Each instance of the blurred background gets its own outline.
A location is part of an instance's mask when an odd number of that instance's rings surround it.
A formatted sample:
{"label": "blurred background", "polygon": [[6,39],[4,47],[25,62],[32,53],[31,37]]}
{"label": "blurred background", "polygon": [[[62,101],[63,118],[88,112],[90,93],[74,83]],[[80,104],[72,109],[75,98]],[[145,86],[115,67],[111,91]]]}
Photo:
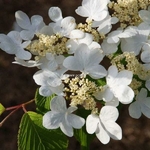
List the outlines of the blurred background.
{"label": "blurred background", "polygon": [[[34,82],[32,76],[38,70],[35,68],[27,68],[16,65],[11,63],[14,61],[14,56],[7,54],[0,50],[0,102],[6,107],[8,107],[23,103],[30,100],[34,98],[34,94],[38,86]],[[76,15],[74,10],[81,4],[82,0],[21,0],[0,0],[0,33],[7,33],[12,30],[13,24],[15,20],[15,16],[14,15],[17,10],[22,10],[30,17],[37,14],[43,16],[45,23],[49,24],[50,20],[48,14],[48,9],[52,6],[57,6],[61,8],[64,16],[74,16],[78,22],[83,22],[84,19]],[[95,138],[91,144],[91,150],[150,150],[150,120],[143,116],[137,120],[129,117],[128,112],[128,104],[121,109],[120,116],[117,122],[123,130],[123,137],[121,141],[117,141],[111,140],[109,144],[105,145],[102,144]],[[0,150],[17,150],[17,133],[19,128],[19,124],[24,111],[19,110],[10,117],[0,129]],[[79,150],[78,143],[72,137],[70,142],[68,150]],[[26,110],[35,110],[34,104],[31,104]],[[0,116],[0,120],[1,120],[10,112],[7,112]]]}

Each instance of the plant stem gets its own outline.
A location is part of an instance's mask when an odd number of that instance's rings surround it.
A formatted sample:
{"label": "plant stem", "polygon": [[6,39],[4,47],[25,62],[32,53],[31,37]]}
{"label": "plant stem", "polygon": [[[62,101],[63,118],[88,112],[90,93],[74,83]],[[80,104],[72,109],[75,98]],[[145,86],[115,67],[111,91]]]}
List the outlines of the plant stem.
{"label": "plant stem", "polygon": [[15,109],[4,118],[0,123],[0,128],[6,120],[15,112],[20,108],[17,108]]}
{"label": "plant stem", "polygon": [[82,138],[80,142],[81,146],[81,150],[89,150],[90,149],[89,145],[90,147],[90,141],[88,137],[88,134],[83,131],[81,134],[82,134]]}
{"label": "plant stem", "polygon": [[23,107],[24,109],[24,106],[29,104],[35,101],[34,100],[34,99],[31,100],[25,103],[14,106],[6,108],[6,110],[10,110]]}
{"label": "plant stem", "polygon": [[25,103],[14,106],[6,108],[5,110],[12,110],[0,123],[0,128],[6,120],[15,112],[19,109],[22,108],[24,112],[28,112],[27,111],[25,108],[25,106],[35,101],[34,99],[31,100]]}

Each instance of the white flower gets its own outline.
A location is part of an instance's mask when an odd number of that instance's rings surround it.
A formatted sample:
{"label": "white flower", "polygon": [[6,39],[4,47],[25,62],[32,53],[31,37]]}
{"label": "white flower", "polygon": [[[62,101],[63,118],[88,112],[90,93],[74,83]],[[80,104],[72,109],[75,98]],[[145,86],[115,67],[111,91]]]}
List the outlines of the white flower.
{"label": "white flower", "polygon": [[126,70],[120,71],[118,74],[118,70],[116,66],[110,66],[108,70],[108,74],[106,78],[107,83],[104,87],[103,91],[96,94],[95,95],[96,98],[100,100],[102,99],[106,102],[110,102],[114,97],[118,99],[121,103],[126,104],[127,104],[131,103],[134,97],[134,93],[133,91],[128,85],[131,83],[133,74],[132,73],[131,71]]}
{"label": "white flower", "polygon": [[[93,35],[88,33],[84,33],[84,36],[81,36],[77,38],[73,39],[69,39],[66,43],[66,47],[69,49],[68,53],[71,54],[73,54],[76,50],[80,44],[85,44],[91,49],[100,48],[101,47],[100,44],[96,43],[98,42],[93,41]],[[73,29],[72,33],[74,31]],[[81,33],[79,34],[81,35]]]}
{"label": "white flower", "polygon": [[95,131],[95,133],[97,137],[103,144],[107,144],[110,140],[110,137],[116,140],[121,140],[122,136],[122,130],[119,125],[115,122],[117,119],[119,114],[117,108],[116,108],[112,106],[103,106],[101,110],[99,116],[98,116],[94,114],[89,115],[86,120],[86,129],[89,134],[93,134]]}
{"label": "white flower", "polygon": [[104,39],[101,45],[102,46],[102,50],[104,55],[107,55],[115,53],[118,49],[119,42],[117,43],[108,43],[107,40],[108,39]]}
{"label": "white flower", "polygon": [[46,53],[46,56],[40,59],[39,62],[40,63],[42,64],[39,66],[40,69],[45,70],[51,71],[55,71],[59,69],[60,70],[64,70],[64,72],[68,70],[67,69],[66,70],[62,64],[65,58],[63,55],[55,55],[50,53]]}
{"label": "white flower", "polygon": [[123,52],[134,52],[135,55],[138,55],[140,52],[142,48],[146,43],[148,39],[148,36],[150,32],[150,28],[149,25],[145,24],[146,23],[142,23],[137,27],[133,27],[129,29],[131,29],[131,33],[132,31],[136,33],[135,36],[134,36],[127,38],[123,38],[121,41],[121,48]]}
{"label": "white flower", "polygon": [[41,65],[42,64],[36,61],[31,60],[27,61],[25,61],[16,57],[15,56],[15,61],[11,63],[22,65],[20,66],[31,67],[36,67]]}
{"label": "white flower", "polygon": [[37,84],[41,86],[39,90],[40,94],[41,95],[45,96],[49,96],[53,93],[60,95],[63,95],[63,87],[62,80],[68,77],[67,76],[63,74],[68,70],[62,65],[64,58],[64,56],[60,55],[56,56],[50,53],[47,53],[45,57],[44,57],[37,63],[41,64],[37,67],[41,69],[34,74],[33,78]]}
{"label": "white flower", "polygon": [[55,97],[51,100],[50,105],[51,111],[47,112],[43,117],[43,126],[48,129],[56,129],[60,127],[63,133],[70,137],[74,136],[73,135],[73,128],[78,129],[79,129],[85,124],[85,120],[83,118],[71,113],[77,110],[77,107],[71,107],[67,108],[66,106],[66,102],[64,98],[60,96],[56,96],[58,97]]}
{"label": "white flower", "polygon": [[75,11],[77,14],[83,17],[88,17],[90,19],[94,19],[92,20],[98,21],[102,20],[106,17],[108,13],[107,9],[107,5],[109,1],[107,0],[83,0],[82,2],[82,6],[79,6]]}
{"label": "white flower", "polygon": [[51,7],[48,12],[48,14],[51,20],[56,23],[61,21],[63,19],[61,9],[58,7]]}
{"label": "white flower", "polygon": [[63,95],[63,86],[60,76],[54,72],[50,71],[41,70],[37,71],[33,76],[34,81],[35,79],[36,84],[41,86],[39,90],[40,95],[45,96],[49,96],[53,94],[54,93],[58,95]]}
{"label": "white flower", "polygon": [[129,108],[129,112],[130,116],[137,119],[141,117],[142,113],[147,117],[150,118],[150,97],[147,97],[147,90],[144,88],[142,88],[139,93],[136,97],[136,101],[131,104],[130,104]]}
{"label": "white flower", "polygon": [[39,89],[39,94],[46,97],[51,96],[53,94],[55,94],[60,96],[64,96],[63,89],[64,91],[64,84],[60,84],[59,86],[54,87],[50,86],[48,83],[45,85],[41,85],[41,87]]}
{"label": "white flower", "polygon": [[0,34],[0,48],[6,52],[6,53],[11,54],[15,54],[17,58],[24,60],[29,60],[31,57],[31,53],[29,52],[24,50],[24,48],[26,48],[30,43],[30,41],[26,41],[22,43],[22,38],[21,40],[20,33],[17,31],[13,31],[9,32],[6,36],[5,34]]}
{"label": "white flower", "polygon": [[69,37],[69,36],[72,30],[73,31],[75,29],[76,25],[75,19],[73,17],[69,16],[67,17],[66,17],[63,19],[61,21],[59,25],[57,24],[58,25],[53,28],[54,32],[54,33],[58,33],[62,35],[63,36]]}
{"label": "white flower", "polygon": [[150,16],[149,18],[150,14],[150,7],[149,5],[148,10],[140,10],[139,13],[140,18],[142,19],[144,23],[146,23],[150,25]]}
{"label": "white flower", "polygon": [[93,21],[92,26],[93,27],[98,27],[97,30],[100,34],[101,33],[105,34],[109,33],[112,28],[112,24],[116,24],[118,22],[118,18],[114,17],[112,17],[109,15],[107,15],[107,17],[101,21]]}
{"label": "white flower", "polygon": [[63,36],[69,37],[70,34],[72,30],[74,30],[76,26],[75,20],[74,18],[70,16],[63,18],[62,15],[61,9],[58,7],[52,7],[50,8],[48,13],[51,20],[53,21],[55,21],[49,24],[53,29],[54,33],[58,33],[62,35]]}
{"label": "white flower", "polygon": [[118,49],[118,45],[120,44],[120,39],[123,38],[127,38],[131,37],[135,35],[135,31],[130,30],[127,28],[124,32],[122,29],[118,28],[117,30],[110,32],[107,36],[103,41],[101,45],[102,47],[103,53],[106,55],[115,53]]}
{"label": "white flower", "polygon": [[31,40],[34,36],[34,34],[39,33],[41,29],[45,26],[45,22],[44,24],[43,19],[41,16],[37,15],[35,15],[31,17],[31,22],[28,16],[23,12],[21,11],[17,11],[15,14],[17,24],[23,29],[25,29],[21,31],[20,34],[22,38],[22,39],[27,40]]}
{"label": "white flower", "polygon": [[150,40],[148,40],[147,43],[146,42],[142,48],[143,50],[141,53],[141,60],[145,63],[150,63]]}
{"label": "white flower", "polygon": [[87,75],[88,75],[95,79],[101,78],[105,76],[106,76],[106,71],[104,67],[98,64],[102,61],[103,56],[98,49],[94,49],[90,50],[87,45],[83,44],[81,44],[77,49],[74,54],[74,56],[70,56],[65,59],[63,63],[64,66],[69,70],[77,71],[81,71],[84,76]]}
{"label": "white flower", "polygon": [[145,84],[146,88],[150,91],[150,79],[146,80]]}

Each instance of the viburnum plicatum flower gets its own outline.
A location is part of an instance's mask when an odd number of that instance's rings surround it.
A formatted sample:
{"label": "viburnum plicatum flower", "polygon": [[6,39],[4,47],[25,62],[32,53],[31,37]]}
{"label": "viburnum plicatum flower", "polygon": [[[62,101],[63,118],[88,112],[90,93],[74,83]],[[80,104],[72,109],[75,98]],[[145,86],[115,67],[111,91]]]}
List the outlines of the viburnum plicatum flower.
{"label": "viburnum plicatum flower", "polygon": [[93,78],[96,79],[103,78],[107,73],[106,69],[101,65],[98,64],[102,61],[103,57],[103,55],[101,53],[99,49],[89,49],[89,47],[85,44],[80,44],[76,50],[74,54],[74,56],[70,56],[65,59],[63,63],[64,66],[69,70],[77,71],[81,71],[84,76],[88,75]]}
{"label": "viburnum plicatum flower", "polygon": [[106,17],[108,13],[107,9],[107,5],[109,1],[110,0],[83,0],[82,2],[82,6],[79,6],[75,11],[77,14],[83,17],[86,17],[92,20],[98,21],[102,20]]}
{"label": "viburnum plicatum flower", "polygon": [[128,37],[122,38],[121,43],[121,50],[124,52],[135,52],[133,53],[137,56],[140,53],[142,48],[147,42],[150,31],[150,29],[149,25],[145,24],[146,23],[142,23],[137,27],[130,27],[131,32],[137,33],[134,36],[130,37],[126,38]]}
{"label": "viburnum plicatum flower", "polygon": [[53,26],[56,24],[61,22],[60,21],[64,18],[62,16],[62,12],[60,8],[58,7],[51,7],[48,12],[48,14],[50,18],[53,22],[49,24]]}
{"label": "viburnum plicatum flower", "polygon": [[134,93],[133,91],[128,85],[131,83],[133,74],[132,72],[127,70],[123,70],[119,72],[116,66],[110,66],[108,70],[108,75],[106,77],[106,84],[101,92],[96,93],[95,96],[97,99],[102,100],[102,99],[106,102],[110,102],[114,97],[118,99],[121,103],[126,104],[127,104],[131,103],[134,97]]}
{"label": "viburnum plicatum flower", "polygon": [[91,134],[95,133],[97,137],[103,144],[107,144],[110,140],[110,136],[113,139],[117,140],[121,140],[122,136],[122,130],[120,126],[115,122],[117,119],[119,114],[117,108],[112,106],[103,106],[101,110],[99,116],[95,114],[92,114],[87,117],[86,122],[86,129],[89,134]]}
{"label": "viburnum plicatum flower", "polygon": [[17,58],[24,60],[29,60],[31,57],[31,53],[27,51],[24,50],[24,48],[26,48],[30,43],[30,41],[26,41],[22,43],[22,38],[20,37],[20,33],[17,31],[13,31],[9,32],[6,36],[5,34],[0,34],[0,48],[4,51],[9,54],[15,54]]}
{"label": "viburnum plicatum flower", "polygon": [[63,133],[70,137],[74,136],[73,135],[73,128],[78,129],[80,129],[85,123],[85,122],[84,118],[78,116],[72,113],[77,110],[77,107],[71,107],[67,108],[66,106],[66,102],[64,98],[60,96],[57,96],[53,98],[50,103],[50,107],[51,111],[47,112],[43,117],[43,126],[48,129],[56,129],[60,127]]}
{"label": "viburnum plicatum flower", "polygon": [[70,34],[72,30],[74,30],[76,26],[76,23],[74,17],[69,16],[64,18],[62,17],[62,13],[60,8],[58,7],[52,7],[50,8],[48,13],[51,20],[53,21],[55,21],[49,24],[53,29],[54,33],[58,34],[56,33],[58,33],[62,35],[63,36],[69,37]]}
{"label": "viburnum plicatum flower", "polygon": [[37,15],[35,15],[31,17],[31,22],[28,16],[23,12],[21,11],[17,11],[15,14],[17,24],[23,29],[20,33],[21,37],[25,40],[31,40],[34,36],[34,34],[39,33],[41,29],[45,26],[45,22],[44,24],[43,19],[41,16]]}
{"label": "viburnum plicatum flower", "polygon": [[98,27],[97,30],[98,32],[102,34],[106,34],[109,33],[112,28],[112,24],[116,24],[118,22],[118,18],[114,17],[112,17],[108,14],[105,19],[104,19],[101,21],[93,21],[92,23],[92,27]]}
{"label": "viburnum plicatum flower", "polygon": [[63,75],[61,74],[65,73],[63,71],[61,72],[62,71],[58,72],[56,71],[54,72],[46,70],[41,70],[37,71],[33,76],[34,81],[35,79],[36,84],[41,86],[39,90],[40,95],[47,96],[49,96],[54,93],[58,95],[63,95],[63,86],[61,78],[63,78]]}
{"label": "viburnum plicatum flower", "polygon": [[[72,39],[69,39],[66,43],[66,47],[68,48],[68,52],[69,54],[73,54],[77,48],[80,44],[85,44],[91,49],[100,48],[101,47],[100,44],[94,41],[93,40],[93,35],[88,33],[84,33],[84,35],[81,33],[83,32],[77,34],[79,35],[77,36],[82,35],[80,37]],[[72,33],[74,31],[73,29]]]}
{"label": "viburnum plicatum flower", "polygon": [[139,13],[139,17],[144,21],[142,22],[146,23],[150,25],[150,16],[149,18],[150,14],[150,7],[149,5],[148,10],[140,10]]}
{"label": "viburnum plicatum flower", "polygon": [[25,61],[16,57],[15,56],[15,61],[13,62],[12,63],[20,65],[26,67],[37,67],[41,65],[42,64],[38,62],[33,60]]}
{"label": "viburnum plicatum flower", "polygon": [[150,91],[150,79],[146,80],[145,84],[146,88]]}
{"label": "viburnum plicatum flower", "polygon": [[130,104],[129,108],[129,112],[130,116],[137,119],[141,117],[142,113],[147,117],[150,118],[150,97],[147,97],[147,93],[148,94],[146,89],[144,88],[142,88],[138,94],[135,99],[137,100],[135,101],[134,102]]}

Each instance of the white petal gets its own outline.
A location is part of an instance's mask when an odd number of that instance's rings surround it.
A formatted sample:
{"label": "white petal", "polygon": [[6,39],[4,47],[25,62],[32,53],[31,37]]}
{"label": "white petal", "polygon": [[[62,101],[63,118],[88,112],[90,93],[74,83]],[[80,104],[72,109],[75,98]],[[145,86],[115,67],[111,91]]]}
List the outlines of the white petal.
{"label": "white petal", "polygon": [[65,99],[61,96],[57,96],[53,98],[50,103],[50,107],[52,111],[64,113],[67,111],[66,103]]}
{"label": "white petal", "polygon": [[143,101],[143,105],[141,106],[141,110],[144,115],[148,118],[150,118],[150,98],[146,98],[146,99],[147,100]]}
{"label": "white petal", "polygon": [[134,97],[134,93],[132,89],[130,87],[122,85],[118,86],[117,87],[113,89],[114,96],[118,98],[119,101],[123,104],[128,104],[132,102]]}
{"label": "white petal", "polygon": [[49,96],[51,96],[53,94],[49,87],[50,86],[41,86],[39,89],[39,94],[46,97]]}
{"label": "white petal", "polygon": [[142,101],[141,102],[147,97],[147,90],[144,88],[142,88],[136,97],[137,102],[138,101]]}
{"label": "white petal", "polygon": [[16,57],[15,56],[15,61],[13,62],[12,63],[21,65],[27,67],[36,67],[40,65],[41,65],[41,64],[37,62],[32,60],[26,61],[23,60]]}
{"label": "white petal", "polygon": [[25,29],[29,29],[31,25],[29,18],[25,13],[21,11],[17,11],[15,14],[16,19],[17,23],[21,28]]}
{"label": "white petal", "polygon": [[9,38],[10,37],[13,41],[15,43],[21,44],[22,40],[20,36],[20,33],[16,31],[12,31],[7,34]]}
{"label": "white petal", "polygon": [[150,12],[146,10],[140,10],[139,13],[140,18],[145,22],[149,24],[150,24],[150,20],[149,15],[150,17]]}
{"label": "white petal", "polygon": [[78,109],[77,107],[73,106],[72,106],[68,108],[67,113],[71,114],[72,113]]}
{"label": "white petal", "polygon": [[[130,38],[124,39],[121,40],[121,48],[123,52],[134,52],[135,55],[138,55],[139,54],[143,44],[142,42],[138,40],[138,36],[137,34],[134,38]],[[135,38],[137,35],[137,39]]]}
{"label": "white petal", "polygon": [[[82,6],[79,6],[75,11],[77,14],[83,17],[89,17],[90,19],[94,19],[98,21],[102,18],[100,17],[99,17],[104,9],[106,8],[108,1],[103,1],[97,0],[91,1],[93,0],[83,0],[82,2]],[[104,17],[104,14],[103,15]]]}
{"label": "white petal", "polygon": [[6,35],[4,34],[0,34],[0,42],[3,43],[3,42],[10,43],[11,42],[12,44],[12,39]]}
{"label": "white petal", "polygon": [[77,41],[71,39],[67,41],[66,44],[66,48],[70,49],[69,50],[68,53],[71,54],[73,54],[77,48],[78,44]]}
{"label": "white petal", "polygon": [[100,21],[104,19],[105,19],[108,14],[108,11],[105,10],[101,11],[98,15],[97,12],[94,16],[93,14],[93,19],[96,21]]}
{"label": "white petal", "polygon": [[86,71],[88,71],[90,76],[94,79],[97,79],[105,77],[107,75],[107,71],[106,70],[103,66],[99,65],[96,65],[92,66],[92,67],[87,69]]}
{"label": "white petal", "polygon": [[93,41],[93,36],[91,34],[87,33],[85,33],[85,37],[81,39],[78,40],[78,41],[80,44],[83,43],[87,45],[90,45]]}
{"label": "white petal", "polygon": [[48,85],[47,82],[48,77],[46,77],[43,70],[41,70],[37,71],[33,76],[34,81],[35,79],[36,84],[41,85]]}
{"label": "white petal", "polygon": [[139,103],[137,103],[136,101],[134,102],[131,104],[130,103],[129,110],[129,114],[132,118],[139,119],[141,116],[141,109]]}
{"label": "white petal", "polygon": [[64,85],[62,84],[58,85],[60,86],[54,87],[50,87],[51,91],[59,96],[63,96],[64,95],[63,91],[64,89]]}
{"label": "white petal", "polygon": [[112,65],[113,66],[110,66],[108,70],[108,74],[107,79],[106,77],[107,82],[111,82],[110,81],[115,79],[118,74],[118,71],[117,67]]}
{"label": "white petal", "polygon": [[110,88],[106,88],[104,92],[103,93],[103,99],[105,102],[109,102],[113,99],[114,95],[112,91],[111,92]]}
{"label": "white petal", "polygon": [[39,26],[43,21],[43,20],[42,16],[39,15],[35,15],[31,17],[31,22],[33,27],[35,28]]}
{"label": "white petal", "polygon": [[110,137],[106,131],[102,126],[102,125],[99,124],[98,128],[99,126],[99,128],[97,132],[96,133],[97,138],[104,144],[106,144],[110,141]]}
{"label": "white petal", "polygon": [[58,75],[53,72],[49,72],[48,78],[47,82],[50,86],[55,87],[59,86],[62,82],[61,79],[57,76]]}
{"label": "white petal", "polygon": [[116,84],[121,85],[119,84],[128,85],[131,83],[133,74],[132,72],[127,70],[122,70],[124,71],[120,71],[116,77],[115,80]]}
{"label": "white petal", "polygon": [[145,85],[148,90],[150,91],[150,78],[148,81],[147,79]]}
{"label": "white petal", "polygon": [[65,67],[69,70],[71,70],[78,71],[83,69],[83,65],[81,64],[79,64],[81,63],[77,61],[73,56],[70,56],[68,57],[64,60],[63,65]]}
{"label": "white petal", "polygon": [[[106,34],[111,30],[112,26],[113,25],[107,24],[107,21],[105,25],[103,24],[106,22],[102,22],[104,23],[100,25],[97,29],[98,32],[104,34]],[[105,26],[102,26],[103,25]]]}
{"label": "white petal", "polygon": [[141,54],[141,60],[145,63],[150,63],[150,49],[149,51],[145,50],[147,51],[143,51]]}
{"label": "white petal", "polygon": [[44,26],[39,32],[45,35],[47,35],[51,36],[53,34],[53,30],[51,26]]}
{"label": "white petal", "polygon": [[31,59],[31,53],[22,49],[18,49],[17,54],[16,52],[16,57],[18,57],[20,59],[27,60]]}
{"label": "white petal", "polygon": [[111,101],[105,103],[105,106],[112,106],[117,107],[119,104],[119,100],[118,99],[114,97]]}
{"label": "white petal", "polygon": [[88,44],[89,49],[100,49],[101,52],[103,51],[99,48],[101,48],[101,47],[99,43],[93,41],[89,46]]}
{"label": "white petal", "polygon": [[78,116],[73,114],[69,114],[67,117],[67,119],[71,126],[76,129],[79,129],[84,125],[85,121],[84,119]]}
{"label": "white petal", "polygon": [[16,47],[13,43],[9,42],[11,43],[4,42],[2,43],[0,43],[0,48],[4,51],[9,54],[16,54],[17,49],[16,48]]}
{"label": "white petal", "polygon": [[115,53],[118,49],[118,44],[114,43],[107,43],[107,40],[104,40],[102,44],[101,43],[102,49],[104,54],[108,55],[109,54]]}
{"label": "white petal", "polygon": [[33,39],[34,35],[34,32],[32,31],[22,30],[20,33],[21,38],[25,40],[29,40]]}
{"label": "white petal", "polygon": [[97,65],[100,63],[103,58],[103,56],[100,51],[101,50],[95,49],[90,50],[88,46],[86,44],[83,44],[79,45],[79,46],[76,51],[75,54],[76,59],[80,62],[80,66],[82,64],[85,70],[86,68],[87,70],[92,67],[92,66]]}
{"label": "white petal", "polygon": [[99,119],[97,115],[92,114],[88,116],[86,120],[86,129],[89,134],[93,134],[97,129],[98,123],[99,123]]}
{"label": "white petal", "polygon": [[21,46],[22,48],[26,48],[31,42],[32,41],[26,41],[22,43]]}
{"label": "white petal", "polygon": [[113,24],[115,24],[120,20],[116,17],[111,17],[111,23]]}
{"label": "white petal", "polygon": [[73,129],[71,125],[70,126],[69,122],[67,122],[64,118],[63,121],[60,125],[60,129],[61,129],[63,133],[70,137],[74,136],[73,135]]}
{"label": "white petal", "polygon": [[62,114],[55,112],[50,111],[46,113],[43,117],[43,126],[48,129],[57,129],[59,126],[61,122],[62,118]]}
{"label": "white petal", "polygon": [[48,12],[48,14],[51,20],[55,22],[57,22],[62,19],[62,13],[60,8],[58,7],[51,7]]}
{"label": "white petal", "polygon": [[103,106],[100,112],[100,118],[104,124],[105,121],[111,121],[109,120],[113,121],[116,121],[119,115],[118,109],[116,107],[110,106]]}
{"label": "white petal", "polygon": [[76,30],[72,30],[69,36],[69,38],[73,39],[78,38],[83,38],[85,36],[84,32],[78,29],[74,29]]}
{"label": "white petal", "polygon": [[75,19],[72,17],[66,17],[61,21],[61,25],[62,31],[61,30],[62,34],[66,36],[67,35],[68,36],[72,30],[74,30],[76,26]]}
{"label": "white petal", "polygon": [[106,129],[109,134],[110,137],[116,140],[121,140],[122,138],[122,130],[120,126],[116,123],[112,121],[108,120],[109,121],[104,122],[104,125]]}

